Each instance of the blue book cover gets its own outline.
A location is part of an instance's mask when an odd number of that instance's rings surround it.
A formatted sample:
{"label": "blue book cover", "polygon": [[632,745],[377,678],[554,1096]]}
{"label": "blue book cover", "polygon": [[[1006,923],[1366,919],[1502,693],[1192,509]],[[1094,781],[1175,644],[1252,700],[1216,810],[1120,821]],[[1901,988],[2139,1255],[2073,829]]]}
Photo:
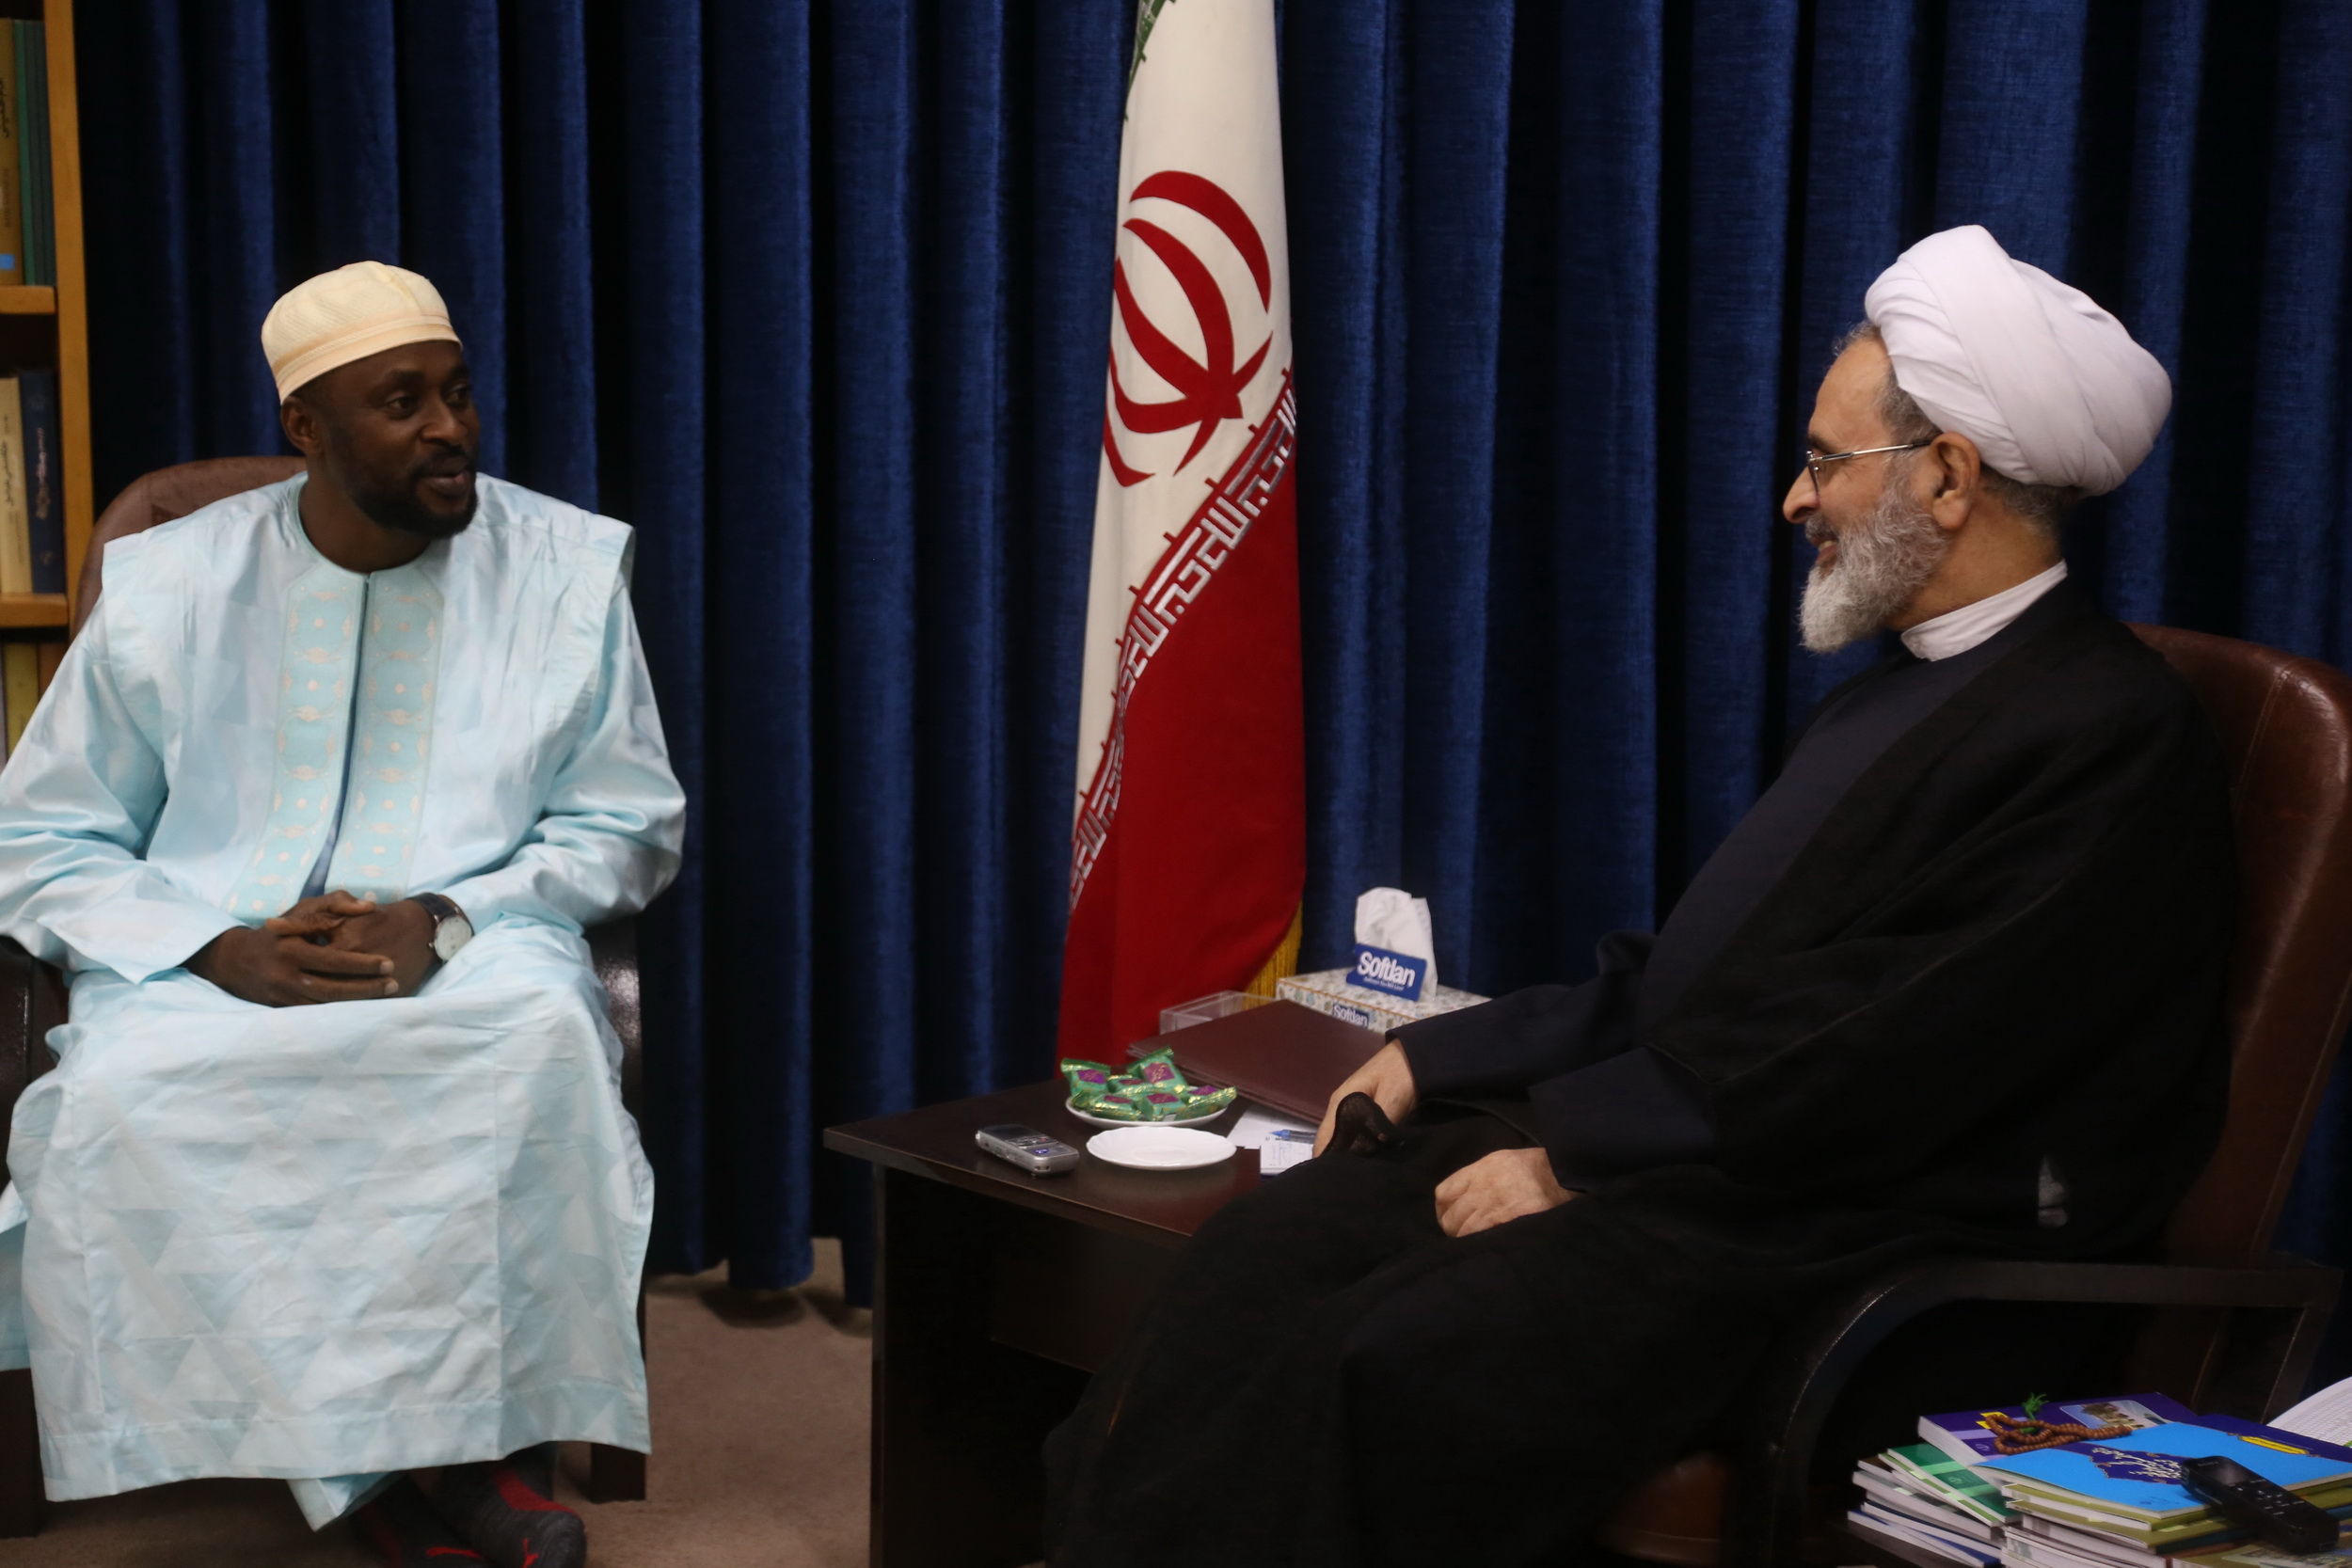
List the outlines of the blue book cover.
{"label": "blue book cover", "polygon": [[22,410],[32,592],[45,594],[66,593],[66,559],[61,482],[61,438],[56,372],[28,370],[18,372]]}
{"label": "blue book cover", "polygon": [[1979,1462],[1981,1466],[2045,1487],[2067,1491],[2144,1517],[2202,1511],[2208,1507],[2179,1484],[2179,1460],[2217,1455],[2226,1457],[2289,1490],[2308,1490],[2352,1475],[2352,1466],[2335,1458],[2285,1451],[2277,1444],[2204,1426],[2172,1423],[2141,1429],[2111,1439],[2089,1440],[2024,1454],[1997,1456]]}

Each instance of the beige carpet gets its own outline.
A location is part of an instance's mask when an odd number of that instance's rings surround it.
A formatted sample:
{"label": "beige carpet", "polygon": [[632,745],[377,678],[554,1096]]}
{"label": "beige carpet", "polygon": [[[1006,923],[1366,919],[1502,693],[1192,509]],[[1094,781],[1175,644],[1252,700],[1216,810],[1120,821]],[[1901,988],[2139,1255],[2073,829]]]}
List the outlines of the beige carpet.
{"label": "beige carpet", "polygon": [[[837,1246],[820,1242],[817,1275],[799,1290],[751,1297],[723,1288],[718,1275],[658,1279],[649,1293],[647,1331],[655,1446],[646,1502],[593,1507],[577,1496],[586,1449],[566,1449],[567,1501],[586,1514],[594,1568],[853,1568],[866,1562],[870,1324],[867,1314],[841,1304]],[[322,1568],[377,1562],[341,1525],[312,1535],[280,1482],[194,1481],[113,1498],[54,1505],[41,1536],[0,1542],[0,1564],[8,1568]]]}

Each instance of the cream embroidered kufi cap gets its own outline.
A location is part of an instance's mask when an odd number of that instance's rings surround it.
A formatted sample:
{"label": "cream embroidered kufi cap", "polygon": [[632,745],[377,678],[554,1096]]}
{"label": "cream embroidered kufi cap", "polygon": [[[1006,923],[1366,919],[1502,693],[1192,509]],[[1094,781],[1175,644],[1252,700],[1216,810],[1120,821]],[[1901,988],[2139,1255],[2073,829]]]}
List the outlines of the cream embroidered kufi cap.
{"label": "cream embroidered kufi cap", "polygon": [[416,272],[374,261],[359,261],[313,277],[284,294],[271,309],[262,326],[261,338],[281,402],[300,386],[331,370],[390,348],[425,341],[458,341],[441,295],[430,281]]}

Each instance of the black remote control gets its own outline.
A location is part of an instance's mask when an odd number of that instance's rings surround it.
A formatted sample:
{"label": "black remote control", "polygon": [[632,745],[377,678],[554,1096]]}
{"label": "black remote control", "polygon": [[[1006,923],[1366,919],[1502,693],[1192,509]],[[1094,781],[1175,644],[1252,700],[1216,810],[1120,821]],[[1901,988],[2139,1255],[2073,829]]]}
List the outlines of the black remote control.
{"label": "black remote control", "polygon": [[2227,1458],[2217,1456],[2181,1461],[2182,1483],[2192,1495],[2214,1507],[2228,1520],[2252,1530],[2260,1541],[2287,1552],[2305,1555],[2332,1551],[2339,1542],[2339,1522],[2325,1511]]}

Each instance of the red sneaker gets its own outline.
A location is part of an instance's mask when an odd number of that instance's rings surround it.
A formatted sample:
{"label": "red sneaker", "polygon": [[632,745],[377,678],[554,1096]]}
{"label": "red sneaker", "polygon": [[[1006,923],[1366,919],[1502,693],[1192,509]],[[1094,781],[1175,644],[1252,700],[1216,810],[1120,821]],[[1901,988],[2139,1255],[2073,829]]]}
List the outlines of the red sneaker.
{"label": "red sneaker", "polygon": [[552,1447],[542,1446],[501,1460],[449,1467],[432,1502],[443,1519],[496,1568],[584,1568],[587,1559],[584,1520],[552,1498]]}

